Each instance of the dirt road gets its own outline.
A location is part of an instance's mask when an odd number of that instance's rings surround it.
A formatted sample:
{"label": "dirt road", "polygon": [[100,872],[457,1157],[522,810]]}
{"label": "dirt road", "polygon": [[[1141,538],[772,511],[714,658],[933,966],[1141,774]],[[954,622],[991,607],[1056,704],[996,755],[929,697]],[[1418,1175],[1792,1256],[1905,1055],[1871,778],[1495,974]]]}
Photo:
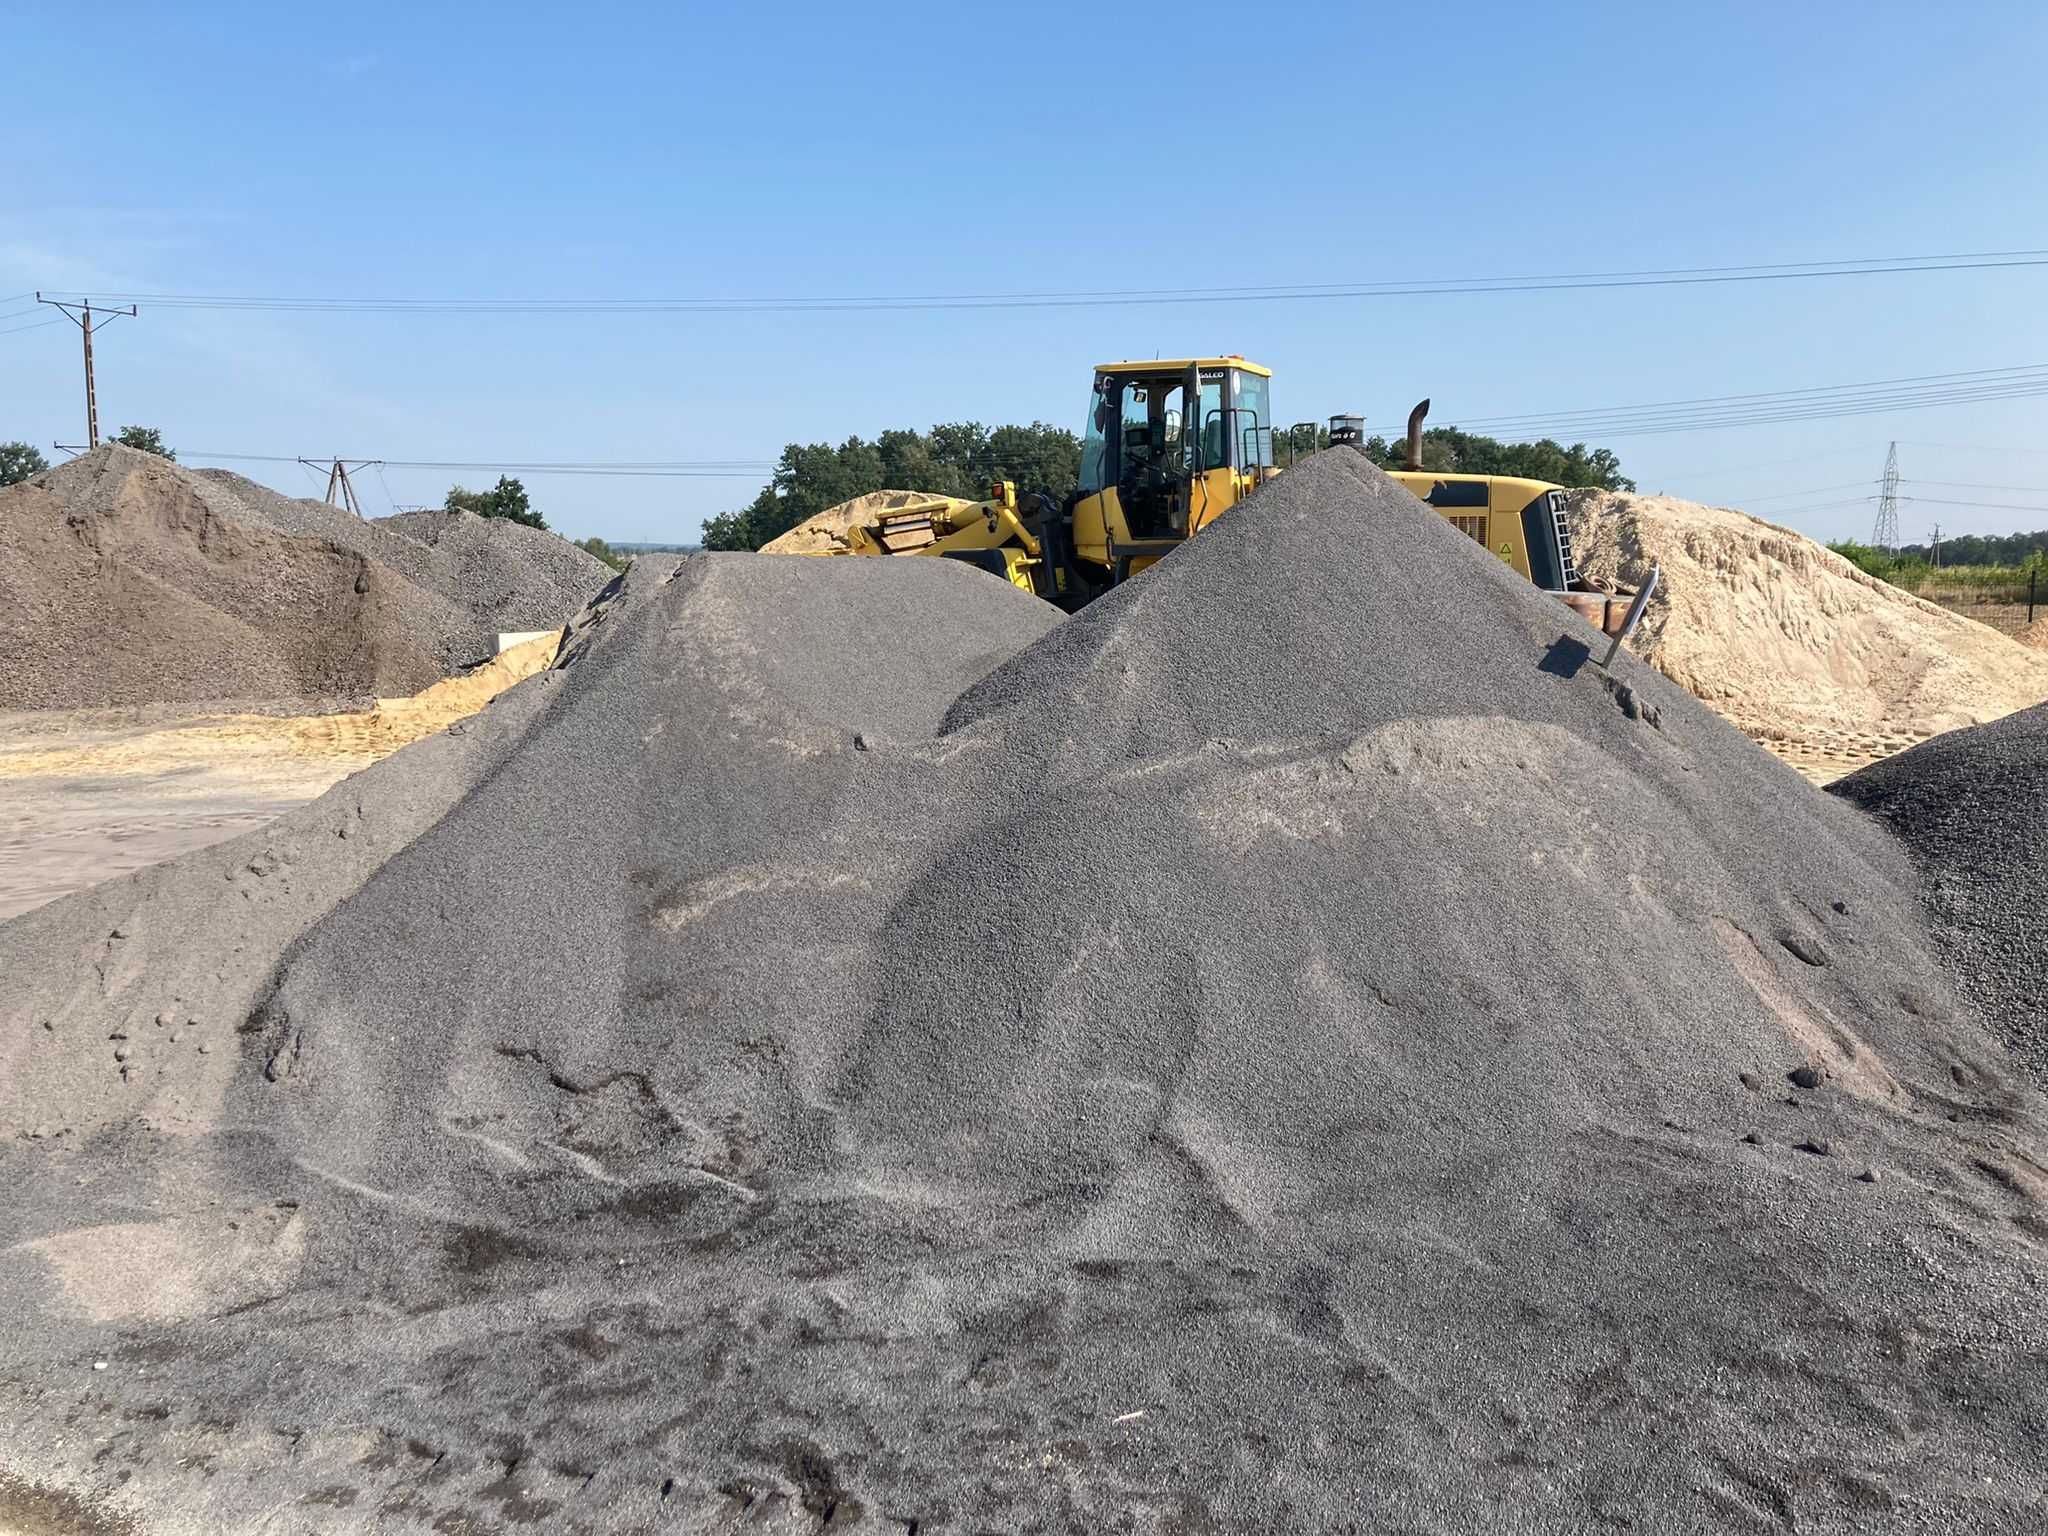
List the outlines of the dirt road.
{"label": "dirt road", "polygon": [[550,664],[559,640],[553,633],[510,649],[481,668],[404,699],[380,700],[372,710],[304,715],[213,713],[182,716],[167,710],[40,711],[0,716],[0,921],[65,894],[236,835],[316,796],[351,773],[480,709],[497,693]]}

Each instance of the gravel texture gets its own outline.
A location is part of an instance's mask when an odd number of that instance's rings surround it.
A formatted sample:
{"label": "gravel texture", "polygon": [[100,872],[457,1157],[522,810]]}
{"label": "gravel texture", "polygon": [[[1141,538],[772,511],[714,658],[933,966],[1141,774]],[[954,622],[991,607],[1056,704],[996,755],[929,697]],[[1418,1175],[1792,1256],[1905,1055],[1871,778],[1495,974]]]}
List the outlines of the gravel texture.
{"label": "gravel texture", "polygon": [[466,614],[391,569],[326,539],[281,532],[225,514],[204,495],[204,479],[152,455],[110,444],[0,493],[0,650],[0,710],[62,709],[247,699],[275,700],[410,694],[443,674],[448,637],[470,626]]}
{"label": "gravel texture", "polygon": [[2048,1087],[2048,863],[2048,842],[2040,828],[2040,815],[2048,806],[2048,706],[2040,706],[1985,725],[1946,734],[1834,784],[1833,791],[1881,820],[1907,844],[1922,872],[1922,891],[1944,960],[1956,982],[2042,1087]]}
{"label": "gravel texture", "polygon": [[287,532],[317,537],[359,553],[399,573],[417,586],[450,601],[468,618],[446,641],[450,670],[489,657],[498,633],[558,628],[611,581],[612,569],[556,533],[463,512],[428,511],[367,520],[320,500],[291,498],[226,470],[209,469],[196,472],[218,494],[231,498],[225,514]]}
{"label": "gravel texture", "polygon": [[0,925],[0,1261],[0,1478],[152,1529],[1130,1531],[2034,1530],[2047,1487],[2041,1100],[1938,974],[1904,850],[1631,657],[1609,678],[1585,659],[1597,637],[1350,452],[1298,466],[1155,568],[1071,619],[948,561],[707,556],[627,575],[577,624],[558,667],[262,831]]}
{"label": "gravel texture", "polygon": [[0,671],[0,711],[405,695],[492,654],[499,631],[559,626],[604,586],[611,573],[601,563],[552,534],[463,516],[436,543],[328,506],[284,497],[225,472],[192,470],[118,445],[108,445],[0,493],[0,641],[10,664]]}

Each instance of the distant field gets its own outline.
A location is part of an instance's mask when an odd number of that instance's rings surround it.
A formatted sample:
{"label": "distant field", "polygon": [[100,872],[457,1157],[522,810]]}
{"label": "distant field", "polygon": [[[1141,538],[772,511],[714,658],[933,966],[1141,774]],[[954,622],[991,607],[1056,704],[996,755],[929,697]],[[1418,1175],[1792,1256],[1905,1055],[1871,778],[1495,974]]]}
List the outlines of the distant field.
{"label": "distant field", "polygon": [[1963,567],[1938,570],[1923,569],[1916,580],[1894,580],[1907,591],[1976,621],[2008,633],[2017,633],[2031,622],[2039,610],[2048,606],[2048,581],[2041,580],[2038,573],[2010,567]]}
{"label": "distant field", "polygon": [[1840,543],[1829,546],[1867,573],[1940,606],[2007,633],[2017,633],[2042,612],[2048,612],[2048,565],[2035,556],[2025,565],[1953,565],[1937,567],[1916,556],[1900,557],[1856,543]]}

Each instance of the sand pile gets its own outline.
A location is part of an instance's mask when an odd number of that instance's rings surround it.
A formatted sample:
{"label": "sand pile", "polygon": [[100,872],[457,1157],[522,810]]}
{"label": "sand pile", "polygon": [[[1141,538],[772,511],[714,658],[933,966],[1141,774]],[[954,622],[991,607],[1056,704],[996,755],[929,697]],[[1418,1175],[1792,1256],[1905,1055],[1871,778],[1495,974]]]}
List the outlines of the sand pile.
{"label": "sand pile", "polygon": [[[1074,620],[950,561],[688,559],[665,581],[635,569],[577,626],[557,666],[264,831],[0,925],[0,1169],[16,1197],[0,1215],[0,1472],[111,1500],[169,1531],[245,1525],[281,1510],[328,1531],[532,1524],[699,1530],[1426,1530],[1642,1528],[2022,1527],[2048,1490],[2038,1251],[2042,1104],[1938,978],[1905,854],[1873,821],[1818,793],[1634,659],[1610,679],[1584,661],[1597,636],[1351,453],[1316,457]],[[1434,624],[1415,589],[1467,594]]]}
{"label": "sand pile", "polygon": [[0,676],[0,709],[70,709],[155,703],[245,700],[345,700],[406,695],[492,654],[499,630],[558,626],[603,586],[611,573],[600,562],[557,537],[508,524],[452,529],[435,521],[371,524],[322,503],[296,502],[233,476],[193,470],[110,444],[20,485],[0,490],[0,642],[10,659]]}
{"label": "sand pile", "polygon": [[2014,637],[2019,643],[2035,650],[2048,650],[2048,614],[2044,614],[2021,627],[2016,633]]}
{"label": "sand pile", "polygon": [[846,548],[845,530],[869,523],[880,514],[896,511],[910,505],[939,502],[949,505],[968,505],[964,501],[923,492],[885,489],[854,498],[818,513],[763,546],[761,553],[782,554],[807,554]]}
{"label": "sand pile", "polygon": [[1835,783],[1833,791],[1881,819],[1907,843],[1923,873],[1922,891],[1944,959],[1957,983],[2042,1086],[2048,1086],[2048,841],[2039,820],[2048,803],[2048,705],[2012,715],[1991,724],[1945,735]]}
{"label": "sand pile", "polygon": [[1593,578],[1630,586],[1640,583],[1653,560],[1663,565],[1663,585],[1631,647],[1746,732],[1820,782],[1936,734],[1999,717],[2048,699],[2048,659],[1985,627],[1877,580],[1806,537],[1736,511],[1661,497],[1586,491],[1573,497],[1572,536],[1580,571]]}
{"label": "sand pile", "polygon": [[206,717],[73,745],[57,737],[0,747],[0,781],[61,775],[106,777],[187,772],[241,758],[272,758],[283,755],[372,761],[472,715],[500,693],[547,668],[554,658],[561,636],[552,632],[512,647],[481,666],[434,684],[415,695],[377,700],[371,709],[300,716],[254,714]]}

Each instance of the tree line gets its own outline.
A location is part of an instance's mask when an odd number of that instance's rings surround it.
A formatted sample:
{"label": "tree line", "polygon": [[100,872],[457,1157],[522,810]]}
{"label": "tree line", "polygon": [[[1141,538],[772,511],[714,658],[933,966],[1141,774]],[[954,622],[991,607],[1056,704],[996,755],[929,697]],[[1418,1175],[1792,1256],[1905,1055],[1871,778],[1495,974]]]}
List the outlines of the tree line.
{"label": "tree line", "polygon": [[1827,547],[1869,575],[1913,593],[1964,588],[1987,594],[2003,590],[2003,601],[2020,602],[2048,576],[2048,530],[2006,535],[1964,535],[1941,541],[1938,551],[1930,544],[1905,545],[1894,551],[1851,540],[1831,542]]}
{"label": "tree line", "polygon": [[830,506],[883,489],[903,489],[980,500],[995,480],[1014,481],[1021,495],[1038,492],[1063,500],[1078,484],[1081,444],[1074,432],[1039,422],[990,428],[976,421],[935,425],[928,433],[907,429],[884,431],[872,442],[853,435],[840,444],[787,444],[769,482],[747,506],[706,520],[703,547],[712,550],[754,550]]}
{"label": "tree line", "polygon": [[1901,560],[1943,565],[1998,566],[2025,566],[2031,558],[2037,565],[2048,554],[2048,530],[2000,535],[1960,535],[1942,538],[1938,547],[1928,543],[1902,545],[1895,556]]}
{"label": "tree line", "polygon": [[[1039,492],[1063,502],[1078,484],[1081,444],[1075,433],[1040,422],[991,428],[975,422],[936,425],[927,432],[905,429],[884,432],[872,442],[855,435],[840,443],[789,444],[783,449],[771,479],[748,505],[706,521],[703,548],[714,550],[754,550],[827,508],[875,491],[900,488],[979,500],[996,479],[1014,481],[1021,496]],[[1634,490],[1613,451],[1553,442],[1509,443],[1447,427],[1429,429],[1423,436],[1424,466],[1437,471],[1521,476],[1566,486]],[[1368,458],[1386,469],[1405,463],[1405,446],[1374,436],[1363,445]],[[1305,430],[1296,441],[1302,452],[1328,447],[1327,428],[1315,428],[1313,446]],[[1278,456],[1286,463],[1290,454],[1283,437]]]}
{"label": "tree line", "polygon": [[[1617,454],[1606,448],[1589,449],[1583,442],[1565,446],[1549,439],[1514,444],[1447,426],[1425,429],[1421,442],[1423,468],[1440,473],[1453,472],[1527,478],[1570,488],[1587,487],[1618,491],[1635,491],[1637,482],[1623,474]],[[1367,457],[1384,469],[1406,468],[1406,441],[1373,436],[1363,444]]]}
{"label": "tree line", "polygon": [[[854,435],[837,444],[786,444],[769,481],[747,506],[708,519],[702,547],[714,550],[753,550],[831,506],[876,491],[895,488],[980,500],[996,480],[1010,480],[1024,497],[1039,492],[1063,503],[1077,487],[1082,445],[1074,432],[1041,422],[990,427],[975,421],[882,432],[873,442]],[[1511,443],[1446,426],[1426,430],[1422,444],[1424,467],[1436,471],[1520,476],[1571,487],[1635,490],[1612,450],[1551,441]],[[502,475],[488,491],[451,486],[443,507],[544,529],[549,526],[519,478]],[[12,484],[50,467],[40,452],[25,442],[0,444],[0,485]],[[175,461],[159,429],[129,425],[113,441]],[[1283,435],[1276,451],[1283,466],[1294,454],[1328,447],[1326,427],[1301,428],[1292,443]],[[1384,468],[1401,468],[1406,444],[1375,435],[1362,445],[1367,458]],[[616,567],[626,558],[595,536],[580,543],[588,552]],[[1957,563],[1975,557],[1962,551],[1974,541],[1966,538],[1943,546]],[[2013,540],[2047,540],[2043,535],[2011,535]]]}

